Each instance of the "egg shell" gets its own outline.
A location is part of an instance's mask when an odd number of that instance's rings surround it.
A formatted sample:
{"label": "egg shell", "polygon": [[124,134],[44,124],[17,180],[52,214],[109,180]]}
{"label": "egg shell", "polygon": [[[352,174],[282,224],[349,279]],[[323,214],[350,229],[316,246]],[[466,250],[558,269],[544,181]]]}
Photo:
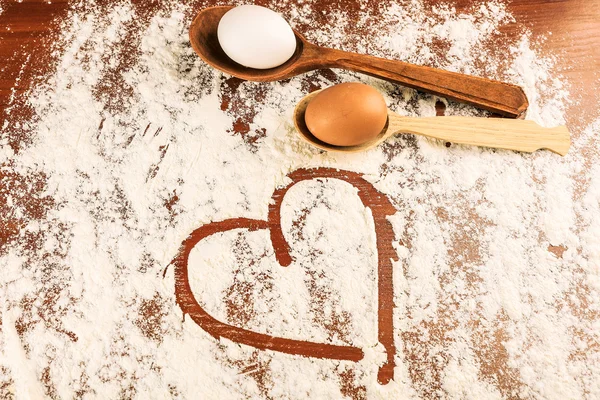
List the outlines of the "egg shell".
{"label": "egg shell", "polygon": [[375,138],[381,133],[387,122],[387,108],[384,98],[376,89],[364,84],[354,82],[339,84],[323,90],[314,97],[307,106],[305,113],[305,121],[308,129],[318,139],[329,144],[339,146],[353,146],[365,143]]}
{"label": "egg shell", "polygon": [[243,5],[234,8],[225,13],[219,22],[217,30],[217,36],[220,46],[229,58],[246,67],[258,69],[267,69],[276,67],[284,63],[292,57],[296,48],[296,38],[293,31],[285,19],[275,12],[267,8],[254,5]]}

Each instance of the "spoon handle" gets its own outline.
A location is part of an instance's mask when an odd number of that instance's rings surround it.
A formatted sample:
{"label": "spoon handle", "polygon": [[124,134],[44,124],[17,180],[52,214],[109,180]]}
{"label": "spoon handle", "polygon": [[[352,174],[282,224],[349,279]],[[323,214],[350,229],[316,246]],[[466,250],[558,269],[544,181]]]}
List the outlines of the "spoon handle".
{"label": "spoon handle", "polygon": [[443,70],[425,66],[419,66],[396,60],[390,60],[333,49],[318,47],[319,61],[324,67],[335,68],[341,68],[363,73],[397,83],[408,87],[469,104],[509,117],[516,117],[522,114],[528,107],[528,101],[523,91],[519,86],[478,77]]}
{"label": "spoon handle", "polygon": [[553,128],[545,128],[530,120],[520,120],[500,118],[481,118],[454,116],[417,118],[411,117],[403,117],[390,112],[388,132],[401,133],[410,133],[443,140],[454,143],[513,150],[527,152],[533,152],[539,149],[548,149],[563,156],[567,154],[570,144],[570,134],[566,126],[560,126]]}

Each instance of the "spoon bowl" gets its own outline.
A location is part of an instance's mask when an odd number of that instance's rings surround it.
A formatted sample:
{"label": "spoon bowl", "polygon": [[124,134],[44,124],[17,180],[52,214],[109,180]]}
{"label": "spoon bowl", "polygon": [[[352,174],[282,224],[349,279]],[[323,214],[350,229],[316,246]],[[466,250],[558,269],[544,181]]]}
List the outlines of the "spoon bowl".
{"label": "spoon bowl", "polygon": [[388,119],[382,131],[372,139],[359,145],[349,146],[337,146],[329,144],[315,137],[308,128],[305,121],[306,108],[310,102],[321,90],[317,90],[302,98],[295,108],[293,118],[298,136],[310,144],[322,150],[348,153],[364,151],[377,146],[391,136],[400,133],[408,133],[420,135],[453,143],[528,152],[533,152],[539,149],[547,149],[562,156],[566,155],[570,146],[570,133],[564,125],[552,128],[545,128],[530,120],[524,120],[500,118],[485,118],[454,116],[440,117],[405,117],[388,110]]}
{"label": "spoon bowl", "polygon": [[312,134],[306,125],[305,118],[306,109],[311,100],[323,90],[317,90],[302,98],[295,108],[294,113],[294,123],[298,136],[300,137],[308,143],[322,150],[338,152],[359,152],[378,145],[388,137],[389,115],[385,125],[380,134],[379,134],[373,139],[359,145],[349,146],[338,146],[327,143],[319,139]]}
{"label": "spoon bowl", "polygon": [[524,113],[528,105],[527,99],[522,89],[517,86],[487,79],[428,67],[414,65],[397,60],[391,60],[318,46],[309,42],[297,31],[293,29],[296,39],[296,48],[292,57],[280,66],[269,69],[257,69],[245,67],[229,58],[219,44],[217,33],[219,22],[223,16],[233,6],[221,6],[203,9],[195,17],[190,27],[189,36],[191,44],[196,53],[208,64],[226,73],[245,80],[261,82],[283,80],[312,70],[326,68],[339,68],[362,73],[425,92],[473,105],[509,117],[516,117]]}
{"label": "spoon bowl", "polygon": [[277,67],[268,69],[255,69],[244,66],[234,61],[226,55],[219,43],[217,33],[219,22],[225,13],[235,7],[231,6],[219,6],[203,9],[197,14],[190,27],[189,36],[192,47],[197,54],[208,64],[217,69],[239,78],[258,82],[284,80],[309,70],[301,70],[301,60],[305,47],[312,45],[298,32],[293,29],[296,39],[296,48],[294,54],[283,64]]}

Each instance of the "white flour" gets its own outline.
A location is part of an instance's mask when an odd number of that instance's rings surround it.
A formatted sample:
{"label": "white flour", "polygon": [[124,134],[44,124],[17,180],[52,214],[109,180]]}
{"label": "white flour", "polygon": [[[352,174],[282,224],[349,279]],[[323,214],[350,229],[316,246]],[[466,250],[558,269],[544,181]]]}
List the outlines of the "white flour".
{"label": "white flour", "polygon": [[[36,112],[34,143],[15,153],[6,141],[0,142],[3,211],[18,224],[2,248],[2,354],[0,360],[0,395],[35,399],[40,392],[51,398],[342,398],[548,398],[600,398],[600,270],[600,170],[597,138],[600,120],[573,136],[573,146],[565,158],[544,151],[528,154],[452,145],[409,135],[396,137],[368,152],[349,155],[323,154],[296,138],[291,120],[294,104],[313,87],[358,80],[379,88],[394,111],[411,116],[434,116],[438,99],[446,105],[446,115],[486,115],[482,111],[367,77],[342,71],[306,74],[281,83],[239,83],[210,68],[192,52],[186,33],[195,9],[167,4],[147,15],[126,1],[109,7],[74,6],[57,47],[58,68],[47,84],[32,91],[29,100]],[[515,21],[502,2],[481,3],[468,15],[415,0],[317,15],[312,1],[295,7],[277,2],[287,19],[315,43],[509,81],[523,86],[531,103],[526,117],[548,127],[562,123],[568,92],[552,71],[553,61],[539,56],[526,33],[516,42],[498,34],[498,28]],[[276,263],[266,231],[234,231],[201,241],[190,256],[190,281],[197,300],[218,320],[268,334],[332,344],[350,344],[363,348],[367,356],[358,363],[301,357],[255,349],[225,340],[215,341],[175,305],[173,269],[168,267],[183,240],[200,225],[235,217],[266,219],[271,194],[298,167],[331,167],[359,172],[391,200],[398,211],[392,218],[399,261],[394,266],[396,368],[394,381],[382,387],[375,376],[384,356],[376,334],[376,248],[371,210],[363,206],[351,185],[335,180],[305,182],[291,188],[283,204],[281,225],[298,261],[284,269]],[[250,122],[244,135],[231,133],[239,117]],[[10,121],[1,132],[17,128],[20,121]],[[355,35],[355,25],[371,34]],[[324,301],[315,307],[315,295]],[[245,310],[237,316],[227,310]]]}

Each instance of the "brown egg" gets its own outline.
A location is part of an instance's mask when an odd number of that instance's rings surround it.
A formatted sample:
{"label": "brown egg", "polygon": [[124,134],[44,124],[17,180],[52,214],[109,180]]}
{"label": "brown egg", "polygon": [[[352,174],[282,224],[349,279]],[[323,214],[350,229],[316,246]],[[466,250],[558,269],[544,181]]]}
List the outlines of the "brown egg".
{"label": "brown egg", "polygon": [[341,146],[352,146],[362,144],[371,140],[380,134],[387,122],[387,107],[383,96],[374,88],[364,84],[354,82],[339,84],[323,90],[314,97],[307,106],[305,113],[306,126],[315,137],[322,141],[332,145]]}

